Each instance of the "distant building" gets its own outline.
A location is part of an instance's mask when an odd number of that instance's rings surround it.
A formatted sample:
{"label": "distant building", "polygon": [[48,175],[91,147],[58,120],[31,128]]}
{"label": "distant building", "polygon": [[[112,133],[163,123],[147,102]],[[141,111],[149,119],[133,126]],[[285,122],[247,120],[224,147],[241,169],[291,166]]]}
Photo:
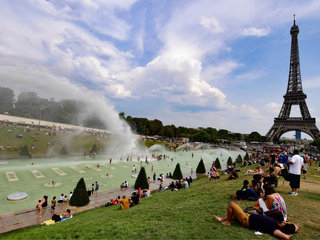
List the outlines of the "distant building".
{"label": "distant building", "polygon": [[296,131],[296,135],[295,133],[296,137],[296,139],[299,140],[301,140],[301,131]]}

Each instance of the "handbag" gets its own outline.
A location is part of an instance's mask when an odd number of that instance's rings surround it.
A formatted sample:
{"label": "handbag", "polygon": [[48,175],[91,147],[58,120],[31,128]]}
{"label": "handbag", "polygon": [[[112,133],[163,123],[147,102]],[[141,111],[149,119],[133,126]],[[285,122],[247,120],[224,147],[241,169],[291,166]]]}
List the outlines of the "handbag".
{"label": "handbag", "polygon": [[267,216],[274,218],[280,222],[284,221],[284,219],[283,214],[277,209],[273,209],[275,210],[266,211],[264,214]]}

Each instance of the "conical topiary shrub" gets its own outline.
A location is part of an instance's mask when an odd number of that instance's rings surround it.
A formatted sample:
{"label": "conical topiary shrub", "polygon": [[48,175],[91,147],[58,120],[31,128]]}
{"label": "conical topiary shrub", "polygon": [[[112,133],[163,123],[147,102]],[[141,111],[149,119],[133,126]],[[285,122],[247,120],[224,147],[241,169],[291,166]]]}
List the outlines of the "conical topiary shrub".
{"label": "conical topiary shrub", "polygon": [[202,157],[196,169],[196,174],[197,178],[205,177],[206,175],[206,171],[204,163]]}
{"label": "conical topiary shrub", "polygon": [[242,158],[240,154],[239,154],[237,158],[236,162],[242,164]]}
{"label": "conical topiary shrub", "polygon": [[227,161],[227,165],[230,166],[233,164],[232,157],[231,159],[230,155]]}
{"label": "conical topiary shrub", "polygon": [[216,170],[217,169],[221,169],[221,164],[219,158],[216,158],[215,163]]}
{"label": "conical topiary shrub", "polygon": [[143,189],[147,189],[149,188],[149,184],[147,178],[146,172],[144,167],[141,167],[140,171],[136,180],[134,186],[135,189],[139,189],[139,187]]}
{"label": "conical topiary shrub", "polygon": [[173,173],[172,179],[173,178],[175,180],[181,180],[183,177],[181,170],[180,165],[178,162]]}
{"label": "conical topiary shrub", "polygon": [[78,207],[87,205],[89,202],[90,201],[89,198],[85,183],[83,178],[81,178],[77,184],[77,185],[70,200],[69,204],[72,206],[76,206]]}
{"label": "conical topiary shrub", "polygon": [[22,156],[28,156],[29,154],[28,148],[27,145],[24,145],[24,146],[21,150],[19,155]]}
{"label": "conical topiary shrub", "polygon": [[247,162],[249,159],[249,155],[250,154],[246,153],[244,158]]}
{"label": "conical topiary shrub", "polygon": [[63,145],[62,149],[60,151],[60,155],[67,155],[68,153],[68,151],[66,145]]}
{"label": "conical topiary shrub", "polygon": [[95,143],[92,148],[90,153],[97,153],[97,147]]}
{"label": "conical topiary shrub", "polygon": [[203,174],[204,173],[205,175],[206,171],[204,164],[203,159],[201,159],[197,167],[196,172],[196,173]]}

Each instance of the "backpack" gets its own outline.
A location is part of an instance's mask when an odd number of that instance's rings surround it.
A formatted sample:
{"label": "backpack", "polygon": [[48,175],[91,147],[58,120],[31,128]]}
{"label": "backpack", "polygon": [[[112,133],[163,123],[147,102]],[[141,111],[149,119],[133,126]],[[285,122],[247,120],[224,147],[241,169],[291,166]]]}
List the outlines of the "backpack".
{"label": "backpack", "polygon": [[252,207],[248,207],[243,210],[245,213],[252,214],[263,215],[263,209],[259,207],[258,208]]}
{"label": "backpack", "polygon": [[52,217],[52,221],[53,219],[56,223],[57,222],[61,221],[61,219],[60,215],[54,214]]}
{"label": "backpack", "polygon": [[286,181],[290,181],[290,179],[288,171],[286,168],[285,168],[281,170],[281,174],[282,176]]}

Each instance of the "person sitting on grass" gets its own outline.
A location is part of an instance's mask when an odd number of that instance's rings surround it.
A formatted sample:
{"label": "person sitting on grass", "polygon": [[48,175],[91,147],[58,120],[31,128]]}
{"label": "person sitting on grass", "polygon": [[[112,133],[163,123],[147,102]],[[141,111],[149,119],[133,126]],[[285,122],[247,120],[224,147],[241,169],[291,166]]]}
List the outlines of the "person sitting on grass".
{"label": "person sitting on grass", "polygon": [[238,174],[233,167],[230,169],[230,173],[227,179],[228,180],[233,180],[238,179]]}
{"label": "person sitting on grass", "polygon": [[116,203],[112,198],[109,203],[108,201],[105,205],[106,207],[111,206],[116,204]]}
{"label": "person sitting on grass", "polygon": [[248,169],[247,171],[243,171],[243,174],[246,175],[255,174],[260,173],[261,167],[258,166],[258,168],[257,166],[255,170]]}
{"label": "person sitting on grass", "polygon": [[62,214],[62,218],[71,218],[71,213],[70,209],[68,209],[65,211],[67,212]]}
{"label": "person sitting on grass", "polygon": [[299,230],[298,226],[289,222],[284,222],[286,221],[279,222],[274,218],[262,215],[244,213],[244,212],[235,202],[230,202],[228,208],[226,217],[221,217],[215,216],[216,220],[221,222],[224,225],[231,226],[231,220],[237,218],[240,223],[246,228],[257,231],[270,234],[282,239],[290,239],[294,233],[295,233]]}
{"label": "person sitting on grass", "polygon": [[130,204],[129,203],[129,199],[127,199],[125,195],[124,197],[123,195],[122,200],[120,200],[120,210],[130,209],[129,208]]}
{"label": "person sitting on grass", "polygon": [[267,172],[260,175],[264,178],[263,183],[266,184],[266,183],[271,184],[274,186],[272,187],[277,187],[278,185],[278,177],[276,173],[274,172],[274,168],[270,167]]}
{"label": "person sitting on grass", "polygon": [[281,195],[275,191],[273,187],[269,184],[265,184],[263,187],[265,191],[265,195],[264,195],[259,199],[257,201],[254,205],[254,206],[258,206],[263,209],[264,214],[265,212],[277,209],[282,215],[276,216],[278,221],[286,221],[287,219],[287,211],[285,202]]}
{"label": "person sitting on grass", "polygon": [[220,179],[219,173],[215,170],[211,173],[210,180],[211,181],[215,180]]}
{"label": "person sitting on grass", "polygon": [[173,180],[169,185],[168,188],[169,189],[173,190],[174,188],[175,190],[175,185]]}
{"label": "person sitting on grass", "polygon": [[239,190],[236,191],[236,195],[234,194],[229,194],[229,195],[232,199],[236,199],[240,200],[242,197],[243,192],[245,192],[248,188],[249,181],[248,180],[244,180],[243,183],[243,187]]}
{"label": "person sitting on grass", "polygon": [[142,203],[140,198],[139,195],[135,192],[133,192],[131,198],[131,207],[140,204],[138,203]]}

